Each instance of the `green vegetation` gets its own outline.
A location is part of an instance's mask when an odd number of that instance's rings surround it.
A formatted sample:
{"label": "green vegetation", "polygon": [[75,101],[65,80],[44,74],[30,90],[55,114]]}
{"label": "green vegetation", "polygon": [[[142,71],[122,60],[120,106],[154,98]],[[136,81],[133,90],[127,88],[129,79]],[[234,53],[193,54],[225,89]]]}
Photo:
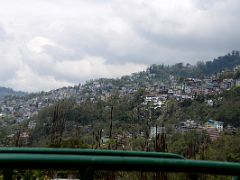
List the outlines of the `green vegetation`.
{"label": "green vegetation", "polygon": [[[231,125],[237,128],[240,126],[240,116],[238,108],[240,104],[240,86],[222,94],[209,97],[197,97],[193,100],[184,100],[180,101],[172,100],[168,100],[163,108],[159,109],[153,109],[148,105],[143,105],[145,93],[142,89],[137,92],[132,96],[128,96],[120,97],[116,94],[111,97],[108,101],[96,100],[98,101],[88,101],[78,104],[71,99],[60,102],[56,105],[44,109],[34,118],[38,122],[37,126],[32,133],[33,142],[32,146],[47,146],[51,145],[51,137],[53,132],[52,123],[54,111],[58,105],[59,111],[63,111],[65,120],[64,130],[60,147],[93,148],[108,148],[108,144],[111,144],[111,148],[116,149],[122,149],[123,147],[117,136],[126,136],[124,144],[125,149],[142,150],[146,149],[146,141],[148,144],[149,150],[154,151],[155,143],[154,138],[147,142],[146,140],[149,138],[149,127],[154,127],[156,123],[160,126],[164,125],[166,129],[166,135],[167,151],[184,155],[185,157],[197,159],[207,159],[233,161],[239,161],[238,149],[236,144],[239,138],[239,134],[237,132],[234,134],[223,133],[218,140],[214,141],[210,140],[206,133],[200,133],[194,130],[182,134],[175,131],[174,125],[179,123],[188,119],[193,119],[202,124],[211,118],[222,121],[227,125]],[[111,106],[112,108],[112,131],[113,135],[108,142],[101,142],[102,137],[109,138],[111,119]],[[214,106],[208,106],[205,100],[211,98],[214,102]],[[216,148],[223,143],[221,148]]]}
{"label": "green vegetation", "polygon": [[[187,64],[179,63],[171,66],[157,65],[153,65],[148,68],[146,72],[142,72],[116,79],[101,79],[87,82],[82,88],[82,92],[79,96],[84,95],[84,98],[80,97],[65,99],[57,102],[47,99],[52,105],[41,110],[34,116],[19,127],[10,115],[1,119],[0,136],[1,144],[7,146],[59,147],[130,150],[145,151],[156,151],[171,152],[179,154],[191,159],[202,159],[240,162],[239,146],[240,142],[240,133],[238,130],[240,127],[240,87],[235,87],[220,94],[212,94],[208,95],[198,94],[192,94],[193,99],[188,98],[176,99],[170,97],[159,107],[155,108],[152,102],[146,102],[145,98],[148,94],[149,85],[168,86],[172,77],[176,78],[177,83],[181,85],[188,86],[187,78],[201,78],[226,70],[218,76],[222,80],[228,78],[239,79],[240,75],[239,70],[233,72],[225,69],[231,69],[240,64],[239,52],[235,52],[218,58],[211,62],[199,62],[194,66]],[[193,120],[202,125],[210,119],[224,122],[224,126],[234,127],[232,130],[221,132],[220,136],[215,140],[211,139],[206,131],[193,129],[186,131],[178,131],[176,127],[181,123],[187,120]],[[30,130],[30,137],[28,143],[23,143],[20,136],[21,132],[27,128],[29,122],[36,122],[36,127]],[[146,177],[144,173],[126,173],[119,172],[117,175],[123,178],[132,177]],[[112,175],[111,172],[101,172],[96,176],[100,178]],[[25,98],[37,98],[38,94],[33,94]],[[91,86],[97,89],[93,98]],[[160,128],[160,132],[150,132],[156,128]],[[212,102],[212,105],[207,104],[208,100]],[[28,173],[42,173],[36,171]],[[63,172],[63,177],[68,173]],[[7,121],[8,126],[4,127]],[[27,173],[18,171],[21,174]],[[119,90],[124,90],[121,94]],[[80,88],[78,85],[75,89]]]}
{"label": "green vegetation", "polygon": [[[204,61],[198,61],[196,65],[192,65],[188,64],[184,65],[183,63],[178,63],[174,65],[170,66],[158,65],[154,65],[150,66],[149,70],[150,74],[154,74],[155,79],[168,79],[169,75],[173,75],[180,78],[183,77],[195,77],[199,78],[204,76],[208,76],[226,69],[232,69],[237,66],[240,65],[240,59],[239,52],[237,51],[233,51],[232,54],[228,54],[217,58],[212,61],[202,62]],[[237,77],[239,75],[236,75],[236,79]]]}

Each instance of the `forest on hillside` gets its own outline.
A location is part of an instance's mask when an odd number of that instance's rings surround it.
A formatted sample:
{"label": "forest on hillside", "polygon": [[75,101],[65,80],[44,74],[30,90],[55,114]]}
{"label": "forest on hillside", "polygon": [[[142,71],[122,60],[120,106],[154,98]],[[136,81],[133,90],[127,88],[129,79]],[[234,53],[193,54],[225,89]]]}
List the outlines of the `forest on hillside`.
{"label": "forest on hillside", "polygon": [[232,54],[228,53],[227,55],[221,56],[217,58],[212,61],[199,61],[194,65],[189,64],[177,63],[174,65],[169,66],[163,65],[157,65],[155,64],[149,67],[148,70],[151,74],[155,74],[157,78],[161,78],[165,79],[166,78],[170,76],[168,75],[173,75],[177,77],[185,77],[183,78],[189,77],[193,77],[198,78],[211,75],[227,69],[232,69],[237,66],[240,65],[240,58],[239,51],[232,51]]}
{"label": "forest on hillside", "polygon": [[[173,100],[169,100],[164,108],[158,109],[152,109],[150,104],[146,105],[142,105],[145,94],[144,90],[140,90],[133,96],[120,97],[116,94],[106,102],[99,100],[94,102],[88,101],[80,104],[76,104],[73,99],[65,100],[53,106],[43,109],[35,118],[37,122],[37,127],[31,132],[32,140],[32,146],[72,147],[93,148],[98,148],[103,149],[108,148],[109,143],[112,149],[122,149],[121,143],[116,141],[116,137],[119,135],[131,134],[131,138],[128,138],[125,149],[141,151],[149,150],[154,152],[156,147],[154,137],[150,137],[149,127],[157,126],[165,128],[164,135],[165,138],[164,143],[166,145],[161,145],[161,151],[173,152],[184,155],[185,157],[198,159],[202,157],[201,146],[208,146],[204,151],[204,159],[208,159],[230,161],[239,161],[240,155],[237,147],[239,143],[237,143],[240,135],[237,130],[233,133],[223,132],[220,138],[216,141],[211,141],[205,133],[199,133],[194,130],[183,134],[178,132],[174,129],[175,125],[187,119],[193,119],[200,123],[204,123],[210,118],[216,119],[224,122],[224,126],[230,125],[236,128],[240,128],[240,112],[238,108],[240,105],[240,86],[231,90],[215,96],[207,97],[197,97],[193,100],[185,100],[179,101]],[[214,106],[208,106],[205,102],[205,98],[210,98],[214,100]],[[102,137],[106,137],[111,139],[106,143],[100,142]],[[222,143],[224,143],[223,148],[215,148]],[[89,125],[90,129],[83,129]],[[54,139],[57,135],[59,137]]]}

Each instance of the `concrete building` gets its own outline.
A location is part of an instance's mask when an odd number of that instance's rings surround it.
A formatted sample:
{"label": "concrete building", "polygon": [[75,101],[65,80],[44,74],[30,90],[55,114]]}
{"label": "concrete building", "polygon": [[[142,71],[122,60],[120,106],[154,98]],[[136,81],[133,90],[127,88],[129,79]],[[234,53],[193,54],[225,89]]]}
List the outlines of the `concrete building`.
{"label": "concrete building", "polygon": [[215,121],[215,120],[210,119],[205,123],[204,127],[207,129],[214,129],[214,128],[218,130],[218,132],[224,131],[223,130],[223,122],[219,121]]}

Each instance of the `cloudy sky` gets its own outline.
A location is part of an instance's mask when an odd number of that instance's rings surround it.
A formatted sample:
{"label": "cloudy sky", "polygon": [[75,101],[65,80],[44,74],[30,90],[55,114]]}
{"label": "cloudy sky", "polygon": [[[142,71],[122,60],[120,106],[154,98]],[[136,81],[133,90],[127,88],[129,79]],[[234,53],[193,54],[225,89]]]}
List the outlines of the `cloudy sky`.
{"label": "cloudy sky", "polygon": [[146,69],[151,64],[172,64],[177,62],[192,63],[202,60],[206,61],[240,48],[240,0],[135,0],[36,0],[0,0],[0,86],[11,87],[17,90],[32,91],[48,90],[56,88],[85,82],[87,80],[102,77],[117,77]]}

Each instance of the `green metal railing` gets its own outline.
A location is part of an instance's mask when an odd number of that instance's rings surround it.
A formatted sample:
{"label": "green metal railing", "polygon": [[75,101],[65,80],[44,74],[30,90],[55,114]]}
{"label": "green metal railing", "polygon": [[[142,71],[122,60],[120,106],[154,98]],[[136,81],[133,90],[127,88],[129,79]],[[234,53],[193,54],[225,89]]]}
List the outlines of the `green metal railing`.
{"label": "green metal railing", "polygon": [[[240,176],[240,163],[222,162],[211,161],[191,160],[186,159],[182,156],[170,153],[146,152],[134,152],[124,151],[102,150],[68,149],[43,148],[0,148],[0,168],[5,170],[20,169],[72,169],[81,170],[90,169],[94,171],[97,170],[108,170],[131,171],[171,172],[195,173],[214,174],[236,176]],[[5,173],[5,177],[10,174]],[[7,173],[12,171],[3,171]]]}

